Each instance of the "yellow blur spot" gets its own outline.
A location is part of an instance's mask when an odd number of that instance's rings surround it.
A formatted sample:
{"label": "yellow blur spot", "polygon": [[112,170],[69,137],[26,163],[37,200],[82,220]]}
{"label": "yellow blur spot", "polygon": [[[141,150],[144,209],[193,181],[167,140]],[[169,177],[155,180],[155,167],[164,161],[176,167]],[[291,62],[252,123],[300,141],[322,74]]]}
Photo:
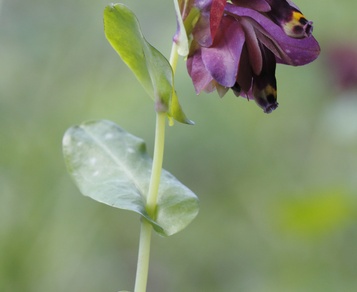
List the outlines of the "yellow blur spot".
{"label": "yellow blur spot", "polygon": [[298,11],[294,11],[293,10],[291,19],[284,24],[283,25],[284,32],[289,36],[295,38],[302,38],[306,36],[304,24],[302,23],[307,22],[307,21],[304,15]]}
{"label": "yellow blur spot", "polygon": [[293,11],[293,19],[297,21],[298,21],[302,18],[305,18],[305,16],[301,13],[297,11]]}
{"label": "yellow blur spot", "polygon": [[354,207],[351,195],[343,189],[336,189],[315,191],[301,195],[297,197],[291,197],[291,201],[287,199],[284,203],[281,203],[275,211],[276,217],[278,220],[281,230],[287,234],[296,235],[301,237],[318,238],[329,234],[342,228],[349,222],[353,222]]}
{"label": "yellow blur spot", "polygon": [[272,86],[269,83],[264,89],[265,95],[267,96],[271,95],[274,96],[275,100],[276,99],[277,93],[276,89]]}

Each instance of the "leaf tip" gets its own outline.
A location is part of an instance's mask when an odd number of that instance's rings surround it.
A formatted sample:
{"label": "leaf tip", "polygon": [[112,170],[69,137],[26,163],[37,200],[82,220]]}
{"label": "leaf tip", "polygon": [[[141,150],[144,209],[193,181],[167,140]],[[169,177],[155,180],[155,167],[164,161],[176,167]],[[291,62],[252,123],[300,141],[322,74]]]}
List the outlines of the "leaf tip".
{"label": "leaf tip", "polygon": [[195,122],[191,120],[186,118],[185,123],[189,125],[195,125]]}

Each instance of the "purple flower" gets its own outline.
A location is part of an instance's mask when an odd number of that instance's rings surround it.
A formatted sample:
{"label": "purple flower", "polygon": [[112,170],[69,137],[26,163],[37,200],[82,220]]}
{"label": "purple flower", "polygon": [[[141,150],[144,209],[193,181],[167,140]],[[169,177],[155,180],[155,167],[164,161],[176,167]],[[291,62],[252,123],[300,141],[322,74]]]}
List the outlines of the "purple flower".
{"label": "purple flower", "polygon": [[221,97],[230,89],[238,96],[240,95],[248,99],[254,99],[259,106],[268,114],[278,107],[275,73],[276,63],[298,66],[309,63],[316,59],[320,51],[318,43],[311,35],[313,29],[312,22],[307,20],[297,7],[289,0],[231,0],[229,4],[224,0],[189,0],[186,9],[186,13],[192,8],[198,9],[201,13],[192,31],[192,40],[187,61],[188,72],[192,79],[197,94],[202,91],[211,92],[216,89]]}

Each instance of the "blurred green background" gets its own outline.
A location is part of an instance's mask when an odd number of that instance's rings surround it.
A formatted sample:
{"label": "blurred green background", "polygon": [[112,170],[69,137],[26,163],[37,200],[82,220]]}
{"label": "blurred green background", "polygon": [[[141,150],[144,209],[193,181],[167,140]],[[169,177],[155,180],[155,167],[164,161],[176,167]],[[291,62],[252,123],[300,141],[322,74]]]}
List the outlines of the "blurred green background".
{"label": "blurred green background", "polygon": [[[178,70],[176,86],[182,105],[188,116],[196,122],[195,126],[177,124],[167,129],[164,166],[199,196],[201,207],[198,217],[187,229],[169,238],[153,237],[148,291],[192,292],[199,291],[357,291],[357,91],[336,90],[326,65],[328,47],[357,41],[356,17],[357,2],[353,0],[327,1],[298,0],[298,4],[306,16],[314,21],[314,35],[320,42],[323,52],[317,61],[307,66],[295,68],[279,65],[277,71],[280,108],[267,116],[255,104],[229,93],[221,100],[216,93],[196,95],[181,58]],[[140,223],[137,215],[100,204],[81,195],[66,172],[61,151],[62,136],[68,127],[86,120],[109,119],[146,141],[152,153],[155,116],[152,102],[107,42],[103,34],[102,14],[107,1],[1,0],[0,8],[0,291],[104,291],[133,290]],[[172,1],[128,1],[124,1],[137,15],[148,40],[168,57],[176,24]]]}

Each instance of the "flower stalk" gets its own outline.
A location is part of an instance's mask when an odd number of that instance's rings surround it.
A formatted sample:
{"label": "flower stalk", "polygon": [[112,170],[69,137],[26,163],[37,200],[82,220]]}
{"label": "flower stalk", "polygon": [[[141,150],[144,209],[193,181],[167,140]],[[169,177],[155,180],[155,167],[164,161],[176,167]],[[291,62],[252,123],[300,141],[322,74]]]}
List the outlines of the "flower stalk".
{"label": "flower stalk", "polygon": [[[152,170],[148,194],[147,201],[147,211],[150,217],[154,217],[156,209],[158,193],[162,168],[164,149],[165,127],[166,117],[166,113],[158,112],[156,115],[156,122],[155,141],[153,161]],[[137,268],[135,286],[134,292],[145,292],[146,290],[149,266],[152,226],[143,216],[141,219],[141,226],[139,247]]]}
{"label": "flower stalk", "polygon": [[142,217],[141,222],[141,226],[138,258],[136,276],[134,292],[145,292],[146,290],[148,274],[149,267],[150,253],[151,237],[152,231],[152,227],[150,223]]}
{"label": "flower stalk", "polygon": [[[150,217],[155,218],[160,180],[162,170],[164,150],[166,119],[167,114],[164,112],[156,112],[156,118],[155,141],[154,147],[153,162],[146,207]],[[146,292],[149,267],[152,226],[143,216],[141,219],[141,226],[138,257],[136,276],[134,292]],[[173,72],[175,72],[178,58],[176,43],[173,43],[170,56],[170,62]]]}

